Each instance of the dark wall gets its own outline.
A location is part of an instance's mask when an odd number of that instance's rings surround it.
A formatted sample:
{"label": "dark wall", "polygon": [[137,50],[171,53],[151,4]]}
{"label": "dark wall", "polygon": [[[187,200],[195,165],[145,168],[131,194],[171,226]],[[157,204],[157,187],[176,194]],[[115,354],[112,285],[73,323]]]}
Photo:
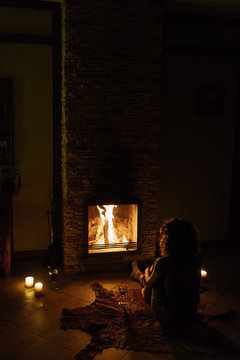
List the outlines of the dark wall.
{"label": "dark wall", "polygon": [[219,56],[210,56],[194,54],[186,54],[177,52],[165,55],[164,68],[164,75],[166,79],[164,86],[164,102],[163,119],[161,135],[161,153],[165,155],[162,160],[162,171],[159,183],[161,193],[160,210],[160,216],[170,217],[175,216],[188,219],[199,228],[201,241],[229,241],[229,220],[231,200],[231,193],[233,170],[235,131],[239,74],[239,61],[235,58]]}
{"label": "dark wall", "polygon": [[171,13],[164,13],[164,41],[163,48],[165,56],[164,65],[164,120],[162,128],[162,147],[167,155],[163,158],[164,174],[161,178],[163,195],[162,213],[166,216],[181,216],[189,219],[197,225],[200,231],[200,241],[238,241],[235,235],[239,234],[237,222],[237,204],[239,200],[239,193],[236,185],[239,178],[239,158],[238,154],[239,142],[239,114],[238,110],[240,49],[239,45],[240,21],[235,19],[220,17],[195,14]]}

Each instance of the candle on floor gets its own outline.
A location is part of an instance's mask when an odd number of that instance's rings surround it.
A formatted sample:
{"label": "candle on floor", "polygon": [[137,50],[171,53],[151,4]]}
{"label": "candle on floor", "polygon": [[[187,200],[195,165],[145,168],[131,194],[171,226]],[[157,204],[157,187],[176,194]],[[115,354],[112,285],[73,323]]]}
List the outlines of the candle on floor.
{"label": "candle on floor", "polygon": [[206,278],[207,276],[207,271],[202,269],[201,272],[201,278]]}
{"label": "candle on floor", "polygon": [[30,276],[29,276],[25,278],[25,286],[28,288],[33,287],[34,283],[34,277]]}
{"label": "candle on floor", "polygon": [[44,295],[43,294],[43,284],[40,282],[36,282],[38,283],[35,283],[34,287],[35,291],[35,295],[38,296]]}

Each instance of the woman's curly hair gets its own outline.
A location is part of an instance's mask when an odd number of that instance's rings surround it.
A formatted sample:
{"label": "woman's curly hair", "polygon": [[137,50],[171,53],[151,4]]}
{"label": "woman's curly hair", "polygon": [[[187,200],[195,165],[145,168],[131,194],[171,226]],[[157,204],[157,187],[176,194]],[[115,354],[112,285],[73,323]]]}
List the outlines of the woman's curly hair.
{"label": "woman's curly hair", "polygon": [[160,241],[161,242],[157,241],[156,246],[156,251],[155,253],[156,257],[161,256],[173,255],[188,256],[195,255],[198,251],[198,231],[190,222],[176,218],[168,220],[161,226],[160,231]]}

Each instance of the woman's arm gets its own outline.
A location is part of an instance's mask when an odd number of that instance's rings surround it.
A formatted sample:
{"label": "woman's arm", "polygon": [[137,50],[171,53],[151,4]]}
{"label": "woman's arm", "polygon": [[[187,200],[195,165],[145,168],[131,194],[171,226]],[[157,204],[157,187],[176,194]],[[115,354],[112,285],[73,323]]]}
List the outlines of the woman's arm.
{"label": "woman's arm", "polygon": [[148,266],[145,270],[145,273],[140,275],[139,277],[139,281],[142,287],[145,287],[146,285],[146,281],[148,281],[152,271],[152,266],[151,266],[150,270]]}
{"label": "woman's arm", "polygon": [[145,281],[146,285],[145,286],[142,290],[142,294],[145,300],[147,300],[150,298],[152,289],[155,286],[159,283],[159,276],[154,269],[150,275],[150,271],[148,267],[145,271]]}

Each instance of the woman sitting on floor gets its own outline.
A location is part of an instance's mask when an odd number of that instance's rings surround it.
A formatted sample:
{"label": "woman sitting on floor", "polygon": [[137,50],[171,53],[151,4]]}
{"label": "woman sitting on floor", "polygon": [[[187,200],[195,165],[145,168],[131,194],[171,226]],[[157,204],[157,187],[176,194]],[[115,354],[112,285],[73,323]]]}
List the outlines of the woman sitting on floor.
{"label": "woman sitting on floor", "polygon": [[166,222],[160,229],[160,239],[159,243],[160,257],[156,258],[151,267],[146,267],[144,275],[139,269],[136,261],[132,262],[133,271],[131,275],[132,280],[139,281],[142,287],[142,293],[144,297],[151,305],[152,309],[160,323],[164,326],[186,325],[190,323],[196,311],[200,296],[201,263],[198,248],[198,232],[189,222],[175,218]]}

